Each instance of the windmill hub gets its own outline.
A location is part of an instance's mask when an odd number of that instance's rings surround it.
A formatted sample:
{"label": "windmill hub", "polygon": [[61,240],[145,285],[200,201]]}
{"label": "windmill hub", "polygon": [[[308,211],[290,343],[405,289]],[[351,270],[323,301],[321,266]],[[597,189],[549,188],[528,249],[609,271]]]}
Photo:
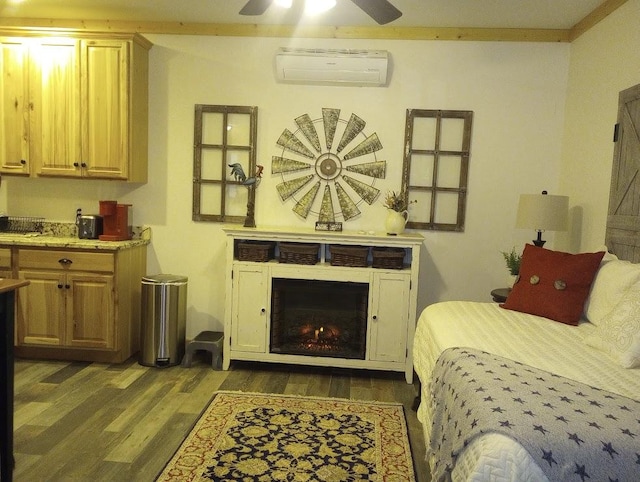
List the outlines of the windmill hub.
{"label": "windmill hub", "polygon": [[317,175],[322,179],[327,180],[332,180],[338,177],[342,170],[342,163],[336,154],[326,153],[319,156],[316,161],[315,167]]}

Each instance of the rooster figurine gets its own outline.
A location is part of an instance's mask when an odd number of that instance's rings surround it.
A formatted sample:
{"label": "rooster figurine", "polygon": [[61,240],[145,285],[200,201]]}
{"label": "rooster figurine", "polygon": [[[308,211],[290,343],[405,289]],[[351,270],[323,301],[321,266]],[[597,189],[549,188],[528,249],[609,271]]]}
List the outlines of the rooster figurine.
{"label": "rooster figurine", "polygon": [[240,163],[235,163],[227,165],[231,168],[231,174],[234,178],[234,180],[239,181],[246,186],[253,186],[257,187],[260,182],[262,174],[264,168],[261,164],[256,166],[256,172],[254,176],[247,178],[247,177]]}
{"label": "rooster figurine", "polygon": [[262,173],[264,168],[262,165],[256,165],[255,175],[251,177],[247,177],[240,163],[227,164],[231,169],[231,174],[236,182],[238,181],[249,189],[250,193],[247,205],[247,214],[244,225],[246,227],[255,227],[254,211],[255,207],[254,200],[254,193],[250,190],[257,188],[261,180]]}

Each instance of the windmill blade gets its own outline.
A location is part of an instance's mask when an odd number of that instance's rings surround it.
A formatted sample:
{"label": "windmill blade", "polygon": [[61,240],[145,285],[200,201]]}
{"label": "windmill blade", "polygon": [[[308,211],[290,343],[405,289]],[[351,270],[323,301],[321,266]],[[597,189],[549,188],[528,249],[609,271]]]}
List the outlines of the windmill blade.
{"label": "windmill blade", "polygon": [[287,129],[285,129],[276,143],[282,147],[288,150],[302,155],[310,159],[314,159],[315,157],[314,153],[309,150],[292,132]]}
{"label": "windmill blade", "polygon": [[340,113],[340,109],[326,108],[322,108],[323,117],[323,121],[325,133],[326,144],[327,150],[331,150],[332,145]]}
{"label": "windmill blade", "polygon": [[276,185],[276,188],[282,201],[286,201],[290,197],[302,188],[313,179],[314,175],[309,175],[283,182]]}
{"label": "windmill blade", "polygon": [[363,182],[346,175],[344,175],[343,178],[346,183],[366,202],[370,205],[376,200],[380,192],[380,190]]}
{"label": "windmill blade", "polygon": [[273,0],[249,0],[240,11],[239,14],[242,15],[252,16],[261,15],[265,13],[265,12],[272,3]]}
{"label": "windmill blade", "polygon": [[292,172],[311,168],[311,164],[279,156],[272,156],[272,174]]}
{"label": "windmill blade", "polygon": [[310,142],[317,152],[321,151],[320,143],[317,132],[309,115],[307,114],[303,114],[295,119],[295,121],[305,137]]}
{"label": "windmill blade", "polygon": [[371,153],[375,152],[382,149],[382,145],[379,140],[376,132],[368,137],[348,153],[344,157],[345,160],[351,159]]}
{"label": "windmill blade", "polygon": [[319,191],[320,187],[320,181],[318,181],[297,203],[294,207],[293,211],[304,219],[306,219],[311,209],[314,200]]}
{"label": "windmill blade", "polygon": [[331,195],[330,186],[326,184],[325,188],[318,220],[321,222],[335,222],[333,203]]}
{"label": "windmill blade", "polygon": [[382,25],[392,22],[402,16],[402,12],[396,8],[387,0],[350,0],[355,4],[379,24]]}
{"label": "windmill blade", "polygon": [[375,178],[384,179],[386,175],[386,161],[382,160],[383,161],[378,161],[358,164],[349,166],[346,166],[346,170],[352,172],[361,174]]}
{"label": "windmill blade", "polygon": [[360,211],[344,189],[339,182],[336,182],[335,185],[337,196],[341,209],[345,221],[351,219],[356,216],[360,214]]}
{"label": "windmill blade", "polygon": [[344,148],[348,144],[365,128],[366,122],[355,114],[352,114],[348,122],[336,152],[340,153]]}

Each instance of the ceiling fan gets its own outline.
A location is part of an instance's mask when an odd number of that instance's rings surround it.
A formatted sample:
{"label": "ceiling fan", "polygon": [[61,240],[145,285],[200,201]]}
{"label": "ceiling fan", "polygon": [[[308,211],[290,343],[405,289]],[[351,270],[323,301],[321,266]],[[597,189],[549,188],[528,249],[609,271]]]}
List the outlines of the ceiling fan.
{"label": "ceiling fan", "polygon": [[[403,14],[387,0],[350,0],[355,4],[380,25],[386,24],[400,17]],[[249,0],[240,11],[240,15],[262,15],[273,2],[275,0]]]}

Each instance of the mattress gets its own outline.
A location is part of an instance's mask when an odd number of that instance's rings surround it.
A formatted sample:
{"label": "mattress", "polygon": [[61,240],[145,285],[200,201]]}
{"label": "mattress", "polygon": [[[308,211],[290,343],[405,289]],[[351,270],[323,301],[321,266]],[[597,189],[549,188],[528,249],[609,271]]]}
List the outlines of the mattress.
{"label": "mattress", "polygon": [[[496,303],[454,301],[434,304],[424,309],[418,321],[414,342],[413,357],[415,370],[422,383],[422,400],[428,400],[429,382],[434,365],[441,352],[448,348],[456,346],[477,348],[625,396],[636,399],[640,398],[640,369],[624,369],[607,355],[586,345],[582,339],[596,327],[585,321],[576,326],[566,325],[541,317],[503,309]],[[477,481],[485,480],[500,481],[545,481],[546,477],[524,448],[508,437],[497,434],[487,434],[475,440],[460,456],[452,473],[452,480]],[[425,441],[428,447],[431,418],[429,403],[421,403],[418,409],[418,418],[422,424],[425,436]]]}

